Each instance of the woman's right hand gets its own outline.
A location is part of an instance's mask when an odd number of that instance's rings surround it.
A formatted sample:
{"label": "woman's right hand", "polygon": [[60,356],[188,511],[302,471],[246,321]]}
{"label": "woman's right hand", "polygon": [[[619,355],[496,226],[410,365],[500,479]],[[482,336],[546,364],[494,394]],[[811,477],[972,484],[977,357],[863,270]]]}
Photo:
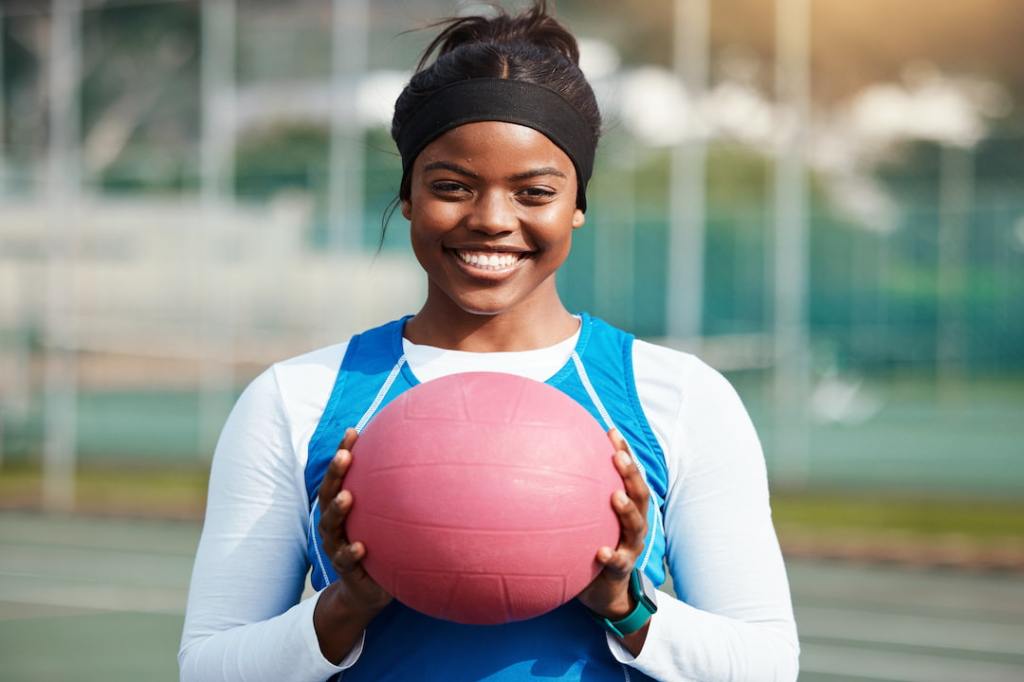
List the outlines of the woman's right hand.
{"label": "woman's right hand", "polygon": [[323,654],[329,660],[335,663],[343,659],[356,643],[367,625],[392,600],[392,596],[370,577],[361,563],[366,554],[366,547],[360,541],[350,542],[345,535],[345,520],[355,502],[352,493],[342,488],[344,478],[352,460],[351,450],[357,438],[356,430],[349,427],[319,487],[318,500],[321,515],[318,527],[325,556],[329,557],[339,579],[327,587],[321,595],[314,612],[314,624]]}

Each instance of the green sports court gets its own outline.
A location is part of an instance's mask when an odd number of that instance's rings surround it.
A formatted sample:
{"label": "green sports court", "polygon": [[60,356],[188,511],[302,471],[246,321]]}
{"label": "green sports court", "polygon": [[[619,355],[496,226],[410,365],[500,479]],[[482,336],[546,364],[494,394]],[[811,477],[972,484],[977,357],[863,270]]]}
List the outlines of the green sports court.
{"label": "green sports court", "polygon": [[[73,679],[86,681],[177,680],[176,656],[192,558],[200,530],[195,523],[49,516],[19,512],[4,512],[0,514],[0,679],[21,682]],[[788,566],[802,646],[802,679],[811,682],[867,681],[890,682],[1014,682],[1024,676],[1024,583],[1019,574],[985,573],[790,559]]]}

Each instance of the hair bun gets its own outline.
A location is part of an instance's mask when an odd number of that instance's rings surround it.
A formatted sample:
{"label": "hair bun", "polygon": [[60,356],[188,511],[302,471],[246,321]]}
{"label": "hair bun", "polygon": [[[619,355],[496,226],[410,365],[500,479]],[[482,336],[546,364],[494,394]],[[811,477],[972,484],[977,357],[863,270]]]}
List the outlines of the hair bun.
{"label": "hair bun", "polygon": [[526,43],[557,52],[575,65],[579,65],[579,50],[575,37],[548,12],[546,0],[536,0],[530,8],[517,15],[509,15],[501,6],[493,5],[497,14],[493,16],[470,16],[450,18],[431,24],[430,27],[445,26],[425,50],[417,68],[417,72],[424,67],[432,53],[436,51],[439,58],[461,46],[476,43]]}

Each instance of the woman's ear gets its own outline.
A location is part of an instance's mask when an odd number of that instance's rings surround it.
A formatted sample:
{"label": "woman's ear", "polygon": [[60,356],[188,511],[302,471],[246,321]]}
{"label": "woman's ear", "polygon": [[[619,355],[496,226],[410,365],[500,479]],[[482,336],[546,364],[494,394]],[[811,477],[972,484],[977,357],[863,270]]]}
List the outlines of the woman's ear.
{"label": "woman's ear", "polygon": [[400,200],[401,210],[403,217],[411,222],[411,200],[405,199]]}
{"label": "woman's ear", "polygon": [[585,215],[583,211],[575,208],[572,221],[572,227],[575,229],[579,228],[583,226],[585,222]]}

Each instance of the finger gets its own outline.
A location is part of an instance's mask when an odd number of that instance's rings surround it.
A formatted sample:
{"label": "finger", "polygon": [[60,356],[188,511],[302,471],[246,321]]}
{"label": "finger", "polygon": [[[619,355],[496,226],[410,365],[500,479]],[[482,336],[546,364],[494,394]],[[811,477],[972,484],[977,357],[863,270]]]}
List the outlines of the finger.
{"label": "finger", "polygon": [[[348,448],[340,447],[330,462],[319,489],[318,497],[321,509],[325,508],[329,503],[340,491],[343,479],[351,464],[352,458],[351,452]],[[354,438],[349,439],[349,432],[354,433],[354,429],[350,429],[342,443],[343,447],[348,439],[354,442]]]}
{"label": "finger", "polygon": [[344,522],[354,502],[351,492],[343,489],[323,508],[319,524],[320,533],[325,543],[344,540]]}
{"label": "finger", "polygon": [[332,562],[339,574],[346,574],[358,578],[363,570],[361,562],[365,555],[365,546],[360,542],[355,542],[350,544],[344,543],[332,554]]}
{"label": "finger", "polygon": [[625,491],[628,496],[636,505],[640,509],[642,514],[646,515],[649,498],[649,489],[637,464],[632,456],[627,451],[621,450],[614,455],[614,464],[623,481]]}
{"label": "finger", "polygon": [[647,528],[646,516],[641,512],[635,503],[622,491],[616,491],[612,497],[612,504],[619,520],[621,531],[619,550],[625,549],[637,555],[643,549]]}
{"label": "finger", "polygon": [[339,446],[339,450],[343,449],[351,451],[358,437],[358,432],[355,428],[349,427],[346,430],[341,443]]}
{"label": "finger", "polygon": [[620,450],[628,452],[630,451],[629,446],[617,428],[613,427],[607,431],[608,436],[612,443],[615,450],[618,451]]}
{"label": "finger", "polygon": [[[642,473],[639,468],[629,446],[617,428],[612,427],[608,432],[608,436],[615,448],[616,454],[616,468],[623,477],[626,483],[632,485],[627,490],[631,498],[639,502],[641,495],[647,492]],[[618,456],[621,451],[627,454],[625,459]],[[630,472],[633,476],[627,477]]]}
{"label": "finger", "polygon": [[608,547],[602,547],[598,552],[597,557],[597,561],[601,564],[606,575],[614,579],[623,579],[628,577],[632,571],[635,561],[635,557],[631,552],[622,550],[613,550]]}

